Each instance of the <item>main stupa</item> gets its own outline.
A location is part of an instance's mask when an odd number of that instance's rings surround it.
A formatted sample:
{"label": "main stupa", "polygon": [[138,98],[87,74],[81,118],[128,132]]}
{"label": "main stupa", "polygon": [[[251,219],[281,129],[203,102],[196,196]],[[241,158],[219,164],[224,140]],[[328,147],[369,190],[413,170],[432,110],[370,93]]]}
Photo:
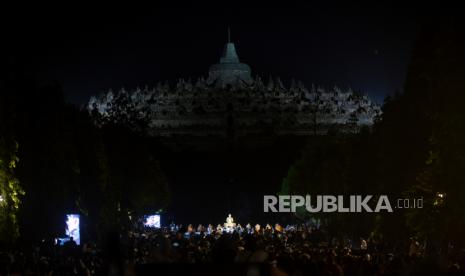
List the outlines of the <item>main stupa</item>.
{"label": "main stupa", "polygon": [[223,53],[219,63],[210,66],[209,71],[209,75],[207,81],[208,84],[217,87],[225,88],[229,85],[231,86],[246,85],[250,85],[253,81],[251,75],[251,71],[250,67],[246,64],[240,62],[238,56],[236,52],[235,45],[230,40],[230,32],[228,28],[228,42],[224,47]]}

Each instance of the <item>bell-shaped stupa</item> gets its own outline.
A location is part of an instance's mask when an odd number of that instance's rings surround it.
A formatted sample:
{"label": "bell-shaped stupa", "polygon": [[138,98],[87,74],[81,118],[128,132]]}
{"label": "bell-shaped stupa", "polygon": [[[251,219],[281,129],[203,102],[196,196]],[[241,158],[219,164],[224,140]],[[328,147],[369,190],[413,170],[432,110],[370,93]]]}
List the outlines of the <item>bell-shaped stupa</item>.
{"label": "bell-shaped stupa", "polygon": [[253,80],[251,76],[251,71],[250,67],[246,64],[240,62],[235,47],[234,43],[230,42],[230,33],[228,28],[228,42],[224,47],[224,51],[219,63],[210,66],[209,71],[209,76],[207,80],[207,84],[213,85],[217,87],[225,87],[229,85],[234,87],[240,85],[247,85],[252,84]]}

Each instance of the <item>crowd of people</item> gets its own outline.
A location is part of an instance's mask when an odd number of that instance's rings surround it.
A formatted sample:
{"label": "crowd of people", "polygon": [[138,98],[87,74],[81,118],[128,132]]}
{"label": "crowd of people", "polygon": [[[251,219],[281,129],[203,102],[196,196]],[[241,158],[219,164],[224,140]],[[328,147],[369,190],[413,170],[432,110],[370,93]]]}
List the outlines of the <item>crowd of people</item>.
{"label": "crowd of people", "polygon": [[355,241],[332,239],[322,230],[304,225],[284,227],[278,224],[262,226],[249,224],[243,227],[239,225],[229,226],[191,226],[172,225],[162,228],[151,228],[140,226],[124,233],[110,234],[100,247],[89,241],[78,246],[72,239],[62,245],[53,245],[43,242],[30,252],[10,251],[1,253],[0,275],[152,275],[161,272],[175,274],[188,271],[192,274],[216,271],[218,275],[464,275],[465,255],[448,256],[431,258],[423,253],[417,241],[412,240],[404,253],[392,253],[383,248],[382,242],[372,237]]}

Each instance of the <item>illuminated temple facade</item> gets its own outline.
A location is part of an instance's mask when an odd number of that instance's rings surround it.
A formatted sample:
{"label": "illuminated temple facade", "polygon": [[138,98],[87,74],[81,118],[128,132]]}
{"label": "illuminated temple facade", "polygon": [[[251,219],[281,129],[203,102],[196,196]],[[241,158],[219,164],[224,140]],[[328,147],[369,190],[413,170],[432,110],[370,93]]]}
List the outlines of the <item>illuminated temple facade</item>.
{"label": "illuminated temple facade", "polygon": [[370,126],[381,112],[379,105],[371,101],[367,96],[356,93],[349,89],[341,89],[337,87],[326,89],[312,85],[309,89],[300,82],[291,81],[287,87],[279,78],[274,79],[270,78],[265,82],[258,76],[252,77],[251,70],[247,64],[240,62],[234,44],[228,41],[219,62],[210,67],[208,78],[200,78],[195,81],[180,79],[173,88],[167,82],[159,84],[152,88],[136,89],[132,91],[121,90],[116,93],[109,91],[98,96],[92,96],[87,105],[88,111],[95,116],[96,123],[102,125],[110,122],[127,124],[132,128],[142,129],[152,136],[177,136],[182,135],[207,136],[235,136],[260,134],[293,135],[323,135],[332,130],[345,132],[358,130],[362,126]]}

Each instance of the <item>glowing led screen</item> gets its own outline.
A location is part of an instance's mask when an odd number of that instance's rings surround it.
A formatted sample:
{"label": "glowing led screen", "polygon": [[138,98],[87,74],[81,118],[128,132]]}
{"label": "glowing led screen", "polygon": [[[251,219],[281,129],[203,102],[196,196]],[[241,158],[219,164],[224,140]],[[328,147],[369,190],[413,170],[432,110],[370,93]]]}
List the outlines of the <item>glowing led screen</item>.
{"label": "glowing led screen", "polygon": [[70,214],[66,215],[67,218],[66,223],[67,227],[66,228],[66,235],[69,237],[73,237],[74,240],[79,246],[80,242],[80,215],[76,214]]}
{"label": "glowing led screen", "polygon": [[144,226],[149,227],[158,228],[162,227],[160,225],[160,215],[147,215],[145,219]]}

